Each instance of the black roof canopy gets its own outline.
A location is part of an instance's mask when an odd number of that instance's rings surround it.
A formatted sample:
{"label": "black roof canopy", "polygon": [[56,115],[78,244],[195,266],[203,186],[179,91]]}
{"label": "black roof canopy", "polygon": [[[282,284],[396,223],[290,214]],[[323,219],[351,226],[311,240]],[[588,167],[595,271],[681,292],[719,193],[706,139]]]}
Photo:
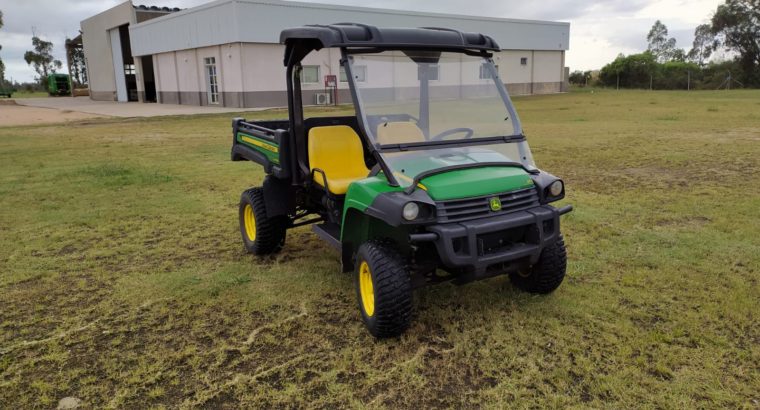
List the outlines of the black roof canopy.
{"label": "black roof canopy", "polygon": [[478,33],[463,32],[451,29],[431,27],[415,28],[380,28],[368,25],[355,23],[337,23],[329,25],[309,25],[286,29],[281,32],[280,43],[286,45],[285,65],[298,62],[310,51],[333,47],[346,48],[358,47],[363,48],[411,49],[435,49],[488,52],[500,50],[499,46],[491,37]]}

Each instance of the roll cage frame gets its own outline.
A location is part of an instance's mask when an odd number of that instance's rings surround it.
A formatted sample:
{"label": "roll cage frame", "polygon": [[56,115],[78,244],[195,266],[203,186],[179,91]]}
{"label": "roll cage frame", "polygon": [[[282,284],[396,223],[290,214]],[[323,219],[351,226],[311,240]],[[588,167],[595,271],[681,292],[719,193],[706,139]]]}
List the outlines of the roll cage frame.
{"label": "roll cage frame", "polygon": [[[467,33],[447,28],[427,27],[412,29],[382,28],[356,23],[339,23],[330,25],[311,25],[283,30],[279,41],[286,46],[284,61],[286,68],[287,99],[289,114],[288,146],[293,148],[289,157],[290,178],[292,185],[302,185],[313,171],[309,168],[304,114],[300,80],[302,68],[301,61],[311,52],[326,48],[339,48],[341,52],[340,64],[345,70],[356,114],[360,137],[379,167],[372,171],[376,173],[382,170],[391,186],[401,186],[379,152],[410,151],[443,146],[450,147],[525,141],[521,123],[507,90],[500,78],[492,59],[494,51],[500,51],[500,47],[491,37],[477,33]],[[378,53],[385,51],[420,52],[431,52],[430,60],[438,58],[441,52],[453,52],[482,57],[508,113],[513,121],[515,134],[457,141],[432,141],[391,144],[377,144],[369,137],[370,121],[364,110],[349,60],[351,55]],[[429,123],[429,83],[428,72],[419,65],[418,69],[420,84],[420,116],[417,121],[426,136]],[[525,168],[522,164],[510,163],[510,165],[518,165]],[[434,171],[442,172],[450,167]]]}

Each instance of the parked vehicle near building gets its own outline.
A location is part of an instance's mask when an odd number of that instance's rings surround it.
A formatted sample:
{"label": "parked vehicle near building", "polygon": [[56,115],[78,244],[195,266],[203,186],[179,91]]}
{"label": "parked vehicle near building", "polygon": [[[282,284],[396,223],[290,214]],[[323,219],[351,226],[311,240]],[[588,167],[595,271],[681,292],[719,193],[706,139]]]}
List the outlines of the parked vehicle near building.
{"label": "parked vehicle near building", "polygon": [[[573,209],[569,205],[558,209],[549,204],[565,198],[564,181],[536,167],[515,109],[491,57],[500,48],[488,35],[438,28],[398,29],[345,23],[326,26],[305,26],[282,31],[281,42],[286,45],[285,57],[289,118],[277,121],[233,120],[232,161],[249,160],[262,165],[267,175],[262,185],[242,192],[239,209],[240,229],[245,249],[258,256],[282,251],[288,229],[310,224],[318,235],[340,252],[343,271],[354,271],[358,307],[366,327],[376,338],[399,335],[409,326],[412,316],[412,290],[418,287],[450,280],[461,284],[506,273],[518,288],[533,293],[551,293],[562,283],[566,270],[566,256],[559,217]],[[355,109],[355,116],[305,118],[300,83],[303,57],[316,50],[332,47],[340,50]],[[385,87],[368,86],[354,74],[359,65],[367,72],[385,73]],[[439,81],[445,75],[458,81]]]}
{"label": "parked vehicle near building", "polygon": [[54,96],[66,96],[71,94],[71,87],[70,78],[68,74],[53,73],[48,75],[47,80],[47,91],[49,95]]}
{"label": "parked vehicle near building", "polygon": [[12,98],[12,94],[16,92],[16,90],[12,88],[7,88],[0,86],[0,97],[3,97]]}

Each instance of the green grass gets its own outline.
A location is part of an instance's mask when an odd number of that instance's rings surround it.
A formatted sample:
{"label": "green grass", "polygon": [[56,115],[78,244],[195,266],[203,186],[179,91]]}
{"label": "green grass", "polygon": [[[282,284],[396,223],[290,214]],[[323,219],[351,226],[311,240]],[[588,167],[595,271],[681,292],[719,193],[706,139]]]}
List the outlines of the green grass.
{"label": "green grass", "polygon": [[[231,114],[139,120],[100,119],[76,124],[0,128],[0,403],[7,408],[54,408],[62,397],[79,397],[88,408],[203,407],[207,408],[292,407],[466,407],[757,408],[760,404],[760,238],[758,234],[760,159],[760,92],[620,92],[599,91],[515,99],[539,167],[564,178],[575,211],[562,219],[570,260],[566,282],[551,296],[532,296],[516,291],[504,276],[460,287],[446,284],[417,291],[415,324],[400,339],[375,341],[361,325],[350,275],[340,274],[338,256],[305,228],[289,232],[285,249],[277,256],[260,259],[243,253],[237,222],[239,192],[262,181],[262,171],[249,163],[231,163],[229,157]],[[258,118],[283,116],[282,110],[255,114]]]}
{"label": "green grass", "polygon": [[43,91],[24,91],[20,90],[13,93],[12,98],[46,98],[50,97],[47,92]]}

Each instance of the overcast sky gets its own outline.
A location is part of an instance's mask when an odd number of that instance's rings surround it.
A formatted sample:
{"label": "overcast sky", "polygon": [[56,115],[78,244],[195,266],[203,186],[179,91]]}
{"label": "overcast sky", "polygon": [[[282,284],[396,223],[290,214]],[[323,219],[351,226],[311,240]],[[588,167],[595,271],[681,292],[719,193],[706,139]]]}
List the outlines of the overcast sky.
{"label": "overcast sky", "polygon": [[[670,35],[676,38],[679,46],[688,50],[693,39],[693,31],[697,25],[707,21],[721,0],[544,0],[540,2],[517,0],[420,0],[413,2],[401,0],[371,1],[367,0],[321,0],[317,2],[416,11],[562,21],[570,22],[570,47],[565,63],[573,70],[597,69],[615,58],[618,53],[630,54],[646,50],[646,34],[656,19],[660,19],[669,29]],[[78,34],[80,21],[122,2],[122,0],[0,0],[0,8],[3,12],[5,25],[0,31],[0,55],[6,66],[6,77],[19,81],[31,81],[36,73],[23,60],[23,53],[30,48],[33,28],[39,36],[54,42],[55,56],[65,63],[64,39]],[[133,4],[140,4],[187,8],[208,2],[208,0],[134,0]]]}

